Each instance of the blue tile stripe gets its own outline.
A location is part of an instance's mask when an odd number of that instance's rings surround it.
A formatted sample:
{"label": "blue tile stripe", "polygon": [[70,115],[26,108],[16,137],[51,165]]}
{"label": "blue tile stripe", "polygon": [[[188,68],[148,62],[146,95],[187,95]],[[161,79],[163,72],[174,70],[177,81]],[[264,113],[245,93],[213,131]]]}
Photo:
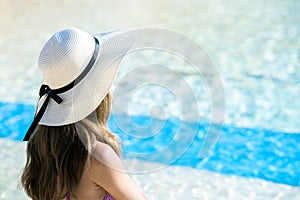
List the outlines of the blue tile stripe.
{"label": "blue tile stripe", "polygon": [[[160,147],[169,145],[178,132],[179,126],[183,127],[184,133],[190,133],[196,126],[197,134],[191,142],[179,141],[177,146],[172,148],[173,155],[175,159],[170,163],[173,165],[190,166],[199,169],[204,169],[224,174],[230,174],[247,177],[252,177],[259,178],[274,182],[286,184],[294,186],[300,186],[300,133],[288,133],[265,130],[235,127],[228,125],[224,126],[220,139],[209,156],[203,159],[198,157],[202,145],[204,141],[204,137],[209,125],[183,122],[175,119],[167,119],[165,122],[157,119],[151,119],[145,116],[131,117],[124,115],[112,115],[109,122],[110,129],[119,135],[124,140],[124,156],[129,157],[136,156],[142,160],[165,163],[170,164],[169,160],[163,155],[159,153]],[[31,121],[34,110],[34,106],[30,105],[8,103],[0,102],[0,137],[15,140],[22,140],[25,133]],[[151,123],[151,127],[162,126],[158,134],[148,134],[156,131],[160,129],[147,128]],[[176,152],[183,152],[179,157]],[[133,127],[132,120],[135,124]]]}

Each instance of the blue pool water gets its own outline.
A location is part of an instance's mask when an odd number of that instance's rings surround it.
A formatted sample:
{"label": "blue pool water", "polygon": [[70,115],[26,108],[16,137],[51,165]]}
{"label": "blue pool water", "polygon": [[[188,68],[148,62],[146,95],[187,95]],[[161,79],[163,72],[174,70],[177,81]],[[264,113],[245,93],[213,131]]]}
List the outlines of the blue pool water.
{"label": "blue pool water", "polygon": [[[300,162],[299,158],[300,154],[300,134],[279,132],[260,129],[242,128],[231,126],[224,126],[222,130],[222,134],[218,142],[208,156],[202,159],[199,155],[209,124],[204,124],[181,122],[177,119],[168,119],[163,121],[158,119],[151,119],[151,123],[163,123],[159,134],[151,136],[147,136],[141,139],[136,139],[137,134],[142,137],[144,133],[137,129],[124,130],[120,128],[128,123],[128,116],[119,114],[121,116],[112,115],[109,121],[109,126],[113,132],[117,133],[123,141],[123,150],[125,158],[137,158],[141,160],[166,164],[195,167],[193,168],[204,169],[225,174],[232,174],[247,177],[254,177],[294,186],[300,186]],[[34,111],[34,106],[23,104],[0,103],[0,128],[1,130],[0,137],[16,140],[22,140],[26,129],[29,125],[31,121],[31,116]],[[176,135],[181,134],[180,138],[172,148],[172,152],[166,155],[165,152],[161,151],[161,147],[169,145]],[[149,124],[149,117],[143,116],[132,116],[131,118],[137,125],[142,126]],[[188,141],[183,139],[187,137],[178,132],[179,124],[183,129],[183,134],[190,134],[197,130],[196,134]],[[124,125],[116,124],[114,119],[117,117],[123,119]],[[136,135],[131,135],[127,133],[133,133]]]}

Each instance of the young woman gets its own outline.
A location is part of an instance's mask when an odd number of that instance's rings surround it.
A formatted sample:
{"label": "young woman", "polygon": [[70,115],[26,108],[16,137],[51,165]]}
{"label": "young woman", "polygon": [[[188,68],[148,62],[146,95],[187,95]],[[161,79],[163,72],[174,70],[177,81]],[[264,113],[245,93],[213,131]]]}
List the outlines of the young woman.
{"label": "young woman", "polygon": [[120,149],[117,138],[107,129],[107,121],[109,117],[111,105],[111,96],[109,90],[117,71],[119,62],[134,43],[135,37],[129,32],[112,32],[93,36],[77,28],[69,28],[58,32],[51,37],[44,46],[39,56],[39,68],[43,76],[43,83],[40,89],[40,95],[34,119],[23,140],[28,141],[27,148],[27,161],[21,179],[21,183],[29,197],[35,200],[60,200],[64,199],[71,200],[100,200],[104,199],[127,200],[138,200],[146,199],[138,186],[134,184],[124,169],[120,157]]}

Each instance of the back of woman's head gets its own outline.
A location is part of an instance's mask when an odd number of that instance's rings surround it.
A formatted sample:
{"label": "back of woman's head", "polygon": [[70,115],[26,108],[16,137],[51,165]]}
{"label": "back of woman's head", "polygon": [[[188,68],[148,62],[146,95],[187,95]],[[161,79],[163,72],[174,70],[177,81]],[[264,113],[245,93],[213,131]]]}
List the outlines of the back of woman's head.
{"label": "back of woman's head", "polygon": [[94,112],[84,119],[76,123],[62,126],[38,126],[36,132],[29,141],[27,147],[27,161],[21,178],[21,182],[26,192],[32,199],[37,200],[62,199],[68,193],[76,196],[75,191],[84,172],[88,167],[91,155],[95,142],[98,141],[108,144],[119,154],[120,150],[116,137],[110,132],[106,126],[110,111],[111,97],[109,93]]}
{"label": "back of woman's head", "polygon": [[[135,42],[136,38],[130,31],[115,31],[98,34],[91,34],[77,28],[72,27],[58,31],[50,37],[41,50],[38,62],[39,69],[43,77],[43,83],[40,88],[35,117],[23,140],[28,141],[27,152],[27,161],[20,181],[28,195],[35,200],[61,199],[68,193],[74,196],[78,185],[84,172],[88,168],[91,155],[95,143],[99,141],[110,145],[119,156],[120,150],[116,137],[107,129],[107,121],[110,113],[111,99],[109,92],[119,67],[119,62],[110,62],[122,59]],[[95,103],[102,100],[101,104],[95,109]]]}

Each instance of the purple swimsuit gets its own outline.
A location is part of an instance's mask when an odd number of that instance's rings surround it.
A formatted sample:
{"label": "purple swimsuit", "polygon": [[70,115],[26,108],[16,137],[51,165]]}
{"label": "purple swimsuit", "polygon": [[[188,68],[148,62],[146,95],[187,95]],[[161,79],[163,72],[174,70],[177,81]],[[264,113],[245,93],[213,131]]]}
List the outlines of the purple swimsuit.
{"label": "purple swimsuit", "polygon": [[114,200],[114,198],[108,193],[107,192],[103,200]]}
{"label": "purple swimsuit", "polygon": [[[106,192],[106,194],[103,200],[114,200],[114,199],[110,194]],[[66,200],[70,200],[70,195],[68,194],[66,198]]]}

